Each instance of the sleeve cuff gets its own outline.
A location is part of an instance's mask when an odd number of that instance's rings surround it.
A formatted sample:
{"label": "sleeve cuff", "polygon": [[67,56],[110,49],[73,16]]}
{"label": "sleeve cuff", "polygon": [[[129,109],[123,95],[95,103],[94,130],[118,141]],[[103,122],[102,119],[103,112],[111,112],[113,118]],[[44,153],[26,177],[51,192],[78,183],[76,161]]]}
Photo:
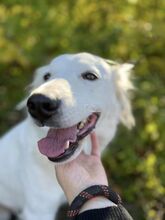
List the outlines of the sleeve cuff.
{"label": "sleeve cuff", "polygon": [[127,211],[122,205],[118,205],[117,207],[111,207],[100,209],[95,209],[87,211],[85,211],[77,216],[76,219],[77,220],[111,220],[133,220],[132,218]]}

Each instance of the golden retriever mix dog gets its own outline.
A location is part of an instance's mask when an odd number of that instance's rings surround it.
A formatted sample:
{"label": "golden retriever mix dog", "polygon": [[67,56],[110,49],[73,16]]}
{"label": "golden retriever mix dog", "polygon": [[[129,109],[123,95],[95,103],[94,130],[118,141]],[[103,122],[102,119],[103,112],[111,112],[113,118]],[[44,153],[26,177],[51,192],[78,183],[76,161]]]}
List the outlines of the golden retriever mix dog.
{"label": "golden retriever mix dog", "polygon": [[88,53],[81,53],[77,54],[68,54],[62,55],[54,59],[47,65],[42,67],[37,70],[31,86],[32,90],[26,101],[28,112],[27,118],[0,139],[0,204],[10,209],[19,214],[19,218],[25,220],[53,220],[62,199],[63,193],[55,178],[54,169],[54,164],[66,163],[72,160],[79,155],[82,150],[90,151],[89,133],[94,129],[99,139],[102,151],[114,136],[120,121],[130,129],[134,124],[134,120],[132,114],[128,92],[132,87],[129,77],[133,64],[119,64]]}

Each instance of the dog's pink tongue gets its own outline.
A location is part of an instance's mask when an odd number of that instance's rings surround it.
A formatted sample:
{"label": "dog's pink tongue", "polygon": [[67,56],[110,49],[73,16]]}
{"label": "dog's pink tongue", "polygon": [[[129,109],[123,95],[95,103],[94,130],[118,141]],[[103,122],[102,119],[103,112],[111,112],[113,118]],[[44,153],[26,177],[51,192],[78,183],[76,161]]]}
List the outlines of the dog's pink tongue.
{"label": "dog's pink tongue", "polygon": [[38,142],[38,146],[41,153],[48,157],[52,158],[57,157],[61,154],[64,153],[65,149],[66,146],[68,141],[74,142],[76,141],[77,133],[77,127],[76,125],[74,126],[69,128],[61,129],[50,129],[48,132],[47,136],[39,141]]}

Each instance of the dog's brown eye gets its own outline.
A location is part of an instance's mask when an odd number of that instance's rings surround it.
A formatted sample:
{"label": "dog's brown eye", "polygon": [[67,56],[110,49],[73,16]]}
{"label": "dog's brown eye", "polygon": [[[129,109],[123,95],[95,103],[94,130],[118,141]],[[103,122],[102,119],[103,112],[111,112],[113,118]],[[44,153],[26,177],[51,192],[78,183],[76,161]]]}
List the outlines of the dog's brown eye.
{"label": "dog's brown eye", "polygon": [[46,81],[51,77],[51,74],[50,73],[46,73],[43,78],[44,78],[45,82]]}
{"label": "dog's brown eye", "polygon": [[94,73],[88,72],[86,72],[82,74],[82,78],[86,80],[91,80],[91,81],[99,79],[98,78]]}

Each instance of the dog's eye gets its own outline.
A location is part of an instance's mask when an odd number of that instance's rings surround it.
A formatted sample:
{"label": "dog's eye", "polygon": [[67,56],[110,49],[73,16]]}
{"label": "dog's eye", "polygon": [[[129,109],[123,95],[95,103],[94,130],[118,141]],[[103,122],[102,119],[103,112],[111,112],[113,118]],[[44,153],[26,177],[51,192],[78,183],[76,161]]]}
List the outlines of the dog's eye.
{"label": "dog's eye", "polygon": [[46,73],[43,78],[44,78],[45,82],[46,81],[51,77],[51,74],[50,73]]}
{"label": "dog's eye", "polygon": [[90,80],[93,81],[98,79],[98,77],[96,76],[97,75],[91,72],[86,72],[82,74],[82,78],[86,80]]}

